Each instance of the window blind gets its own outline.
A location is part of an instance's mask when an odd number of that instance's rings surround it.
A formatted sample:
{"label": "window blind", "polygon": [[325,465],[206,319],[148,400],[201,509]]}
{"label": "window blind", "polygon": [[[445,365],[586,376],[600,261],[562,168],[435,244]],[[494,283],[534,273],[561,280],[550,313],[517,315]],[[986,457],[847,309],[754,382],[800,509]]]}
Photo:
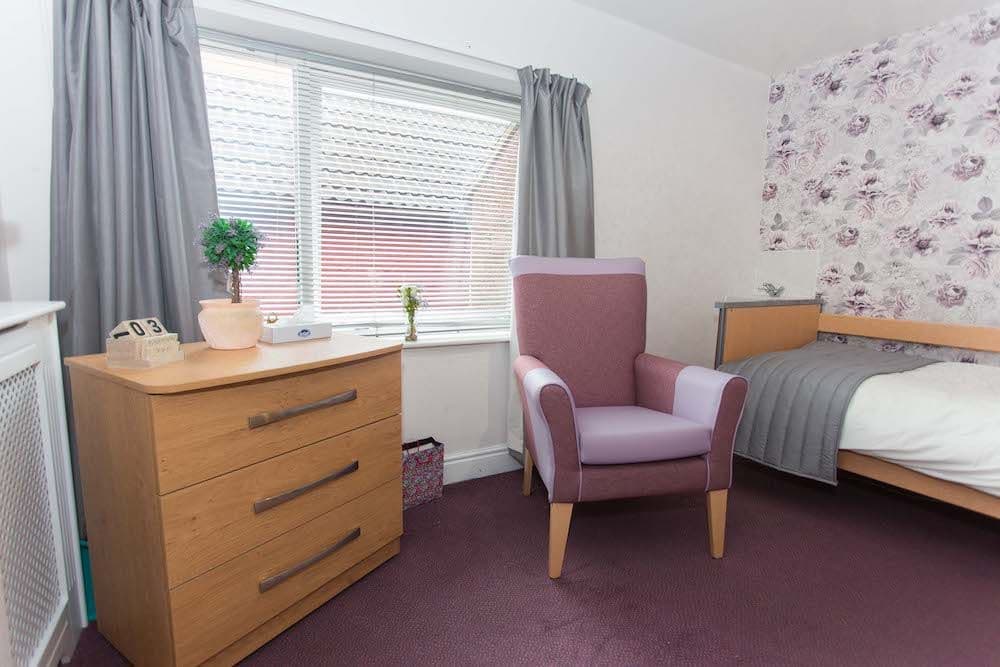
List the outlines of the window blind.
{"label": "window blind", "polygon": [[510,103],[371,73],[338,68],[320,62],[204,40],[202,56],[221,216],[248,217],[266,234],[257,266],[243,281],[246,297],[260,299],[263,311],[289,316],[305,305],[338,326],[376,334],[402,332],[405,320],[396,291],[400,284],[419,284],[428,305],[417,314],[420,331],[461,331],[509,328],[511,295],[508,262],[512,249],[518,142],[519,108]]}

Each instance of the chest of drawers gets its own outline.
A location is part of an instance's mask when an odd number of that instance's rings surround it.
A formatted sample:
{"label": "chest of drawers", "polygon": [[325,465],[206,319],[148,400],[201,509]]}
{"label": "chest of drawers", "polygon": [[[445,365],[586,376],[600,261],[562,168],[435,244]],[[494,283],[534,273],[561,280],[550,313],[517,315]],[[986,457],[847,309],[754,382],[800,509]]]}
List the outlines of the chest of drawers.
{"label": "chest of drawers", "polygon": [[201,344],[184,345],[186,360],[151,370],[109,369],[102,354],[69,359],[73,407],[99,629],[131,662],[140,665],[233,664],[398,552],[402,525],[400,462],[401,424],[400,347],[371,339],[337,334],[333,339],[231,351],[214,351]]}

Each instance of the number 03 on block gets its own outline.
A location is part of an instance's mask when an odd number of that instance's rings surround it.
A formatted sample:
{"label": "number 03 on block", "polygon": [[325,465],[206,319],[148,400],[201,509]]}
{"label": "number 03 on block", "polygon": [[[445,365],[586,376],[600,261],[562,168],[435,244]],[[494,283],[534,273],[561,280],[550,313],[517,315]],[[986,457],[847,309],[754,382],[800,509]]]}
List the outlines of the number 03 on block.
{"label": "number 03 on block", "polygon": [[168,332],[157,317],[150,317],[120,322],[108,335],[106,342],[108,367],[131,368],[149,368],[183,359],[183,353],[180,347],[177,334]]}

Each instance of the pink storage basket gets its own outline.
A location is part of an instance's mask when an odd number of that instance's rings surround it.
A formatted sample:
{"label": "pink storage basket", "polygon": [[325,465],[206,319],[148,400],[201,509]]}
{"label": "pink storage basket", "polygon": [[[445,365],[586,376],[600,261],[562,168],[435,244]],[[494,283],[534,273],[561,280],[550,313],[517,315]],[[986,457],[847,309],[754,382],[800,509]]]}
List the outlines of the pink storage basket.
{"label": "pink storage basket", "polygon": [[443,492],[443,466],[444,444],[431,437],[402,444],[403,508],[407,509],[441,497]]}

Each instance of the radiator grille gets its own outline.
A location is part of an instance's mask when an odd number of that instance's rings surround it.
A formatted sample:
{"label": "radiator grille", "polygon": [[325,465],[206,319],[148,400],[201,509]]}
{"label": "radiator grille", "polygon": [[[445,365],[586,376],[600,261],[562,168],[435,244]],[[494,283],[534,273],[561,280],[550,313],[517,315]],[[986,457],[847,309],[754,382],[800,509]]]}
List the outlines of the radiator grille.
{"label": "radiator grille", "polygon": [[49,483],[45,450],[46,446],[39,404],[38,366],[34,365],[0,381],[0,572],[14,665],[28,665],[46,638],[50,624],[61,609],[62,598],[55,537],[49,495]]}

